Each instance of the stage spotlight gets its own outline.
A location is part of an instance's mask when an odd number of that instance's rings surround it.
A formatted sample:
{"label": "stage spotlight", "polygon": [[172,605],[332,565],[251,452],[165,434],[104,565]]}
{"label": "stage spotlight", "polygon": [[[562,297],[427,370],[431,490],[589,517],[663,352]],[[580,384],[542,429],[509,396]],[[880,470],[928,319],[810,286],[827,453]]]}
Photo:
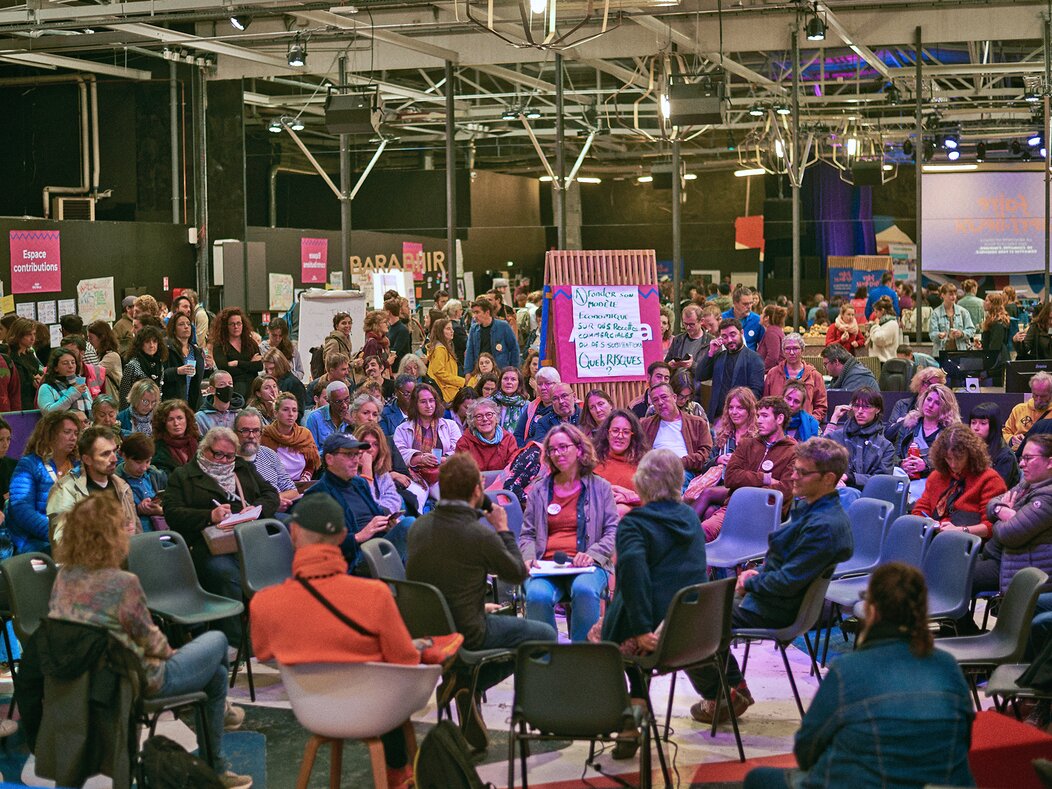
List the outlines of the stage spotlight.
{"label": "stage spotlight", "polygon": [[1012,154],[1018,156],[1022,151],[1022,144],[1017,140],[1013,140],[1010,146],[1010,150]]}
{"label": "stage spotlight", "polygon": [[758,104],[754,104],[756,105],[751,106],[748,112],[750,116],[755,117],[763,117],[766,113],[764,107]]}
{"label": "stage spotlight", "polygon": [[958,138],[954,135],[946,135],[943,139],[942,146],[948,150],[952,151],[957,149],[959,145]]}
{"label": "stage spotlight", "polygon": [[979,142],[976,147],[976,161],[981,163],[985,160],[987,152],[987,144],[984,142]]}
{"label": "stage spotlight", "polygon": [[1038,147],[1042,142],[1042,137],[1041,133],[1036,133],[1027,138],[1027,144],[1031,147]]}
{"label": "stage spotlight", "polygon": [[1021,155],[1021,160],[1024,162],[1028,162],[1032,160],[1032,155],[1029,149],[1023,151]]}
{"label": "stage spotlight", "polygon": [[287,61],[290,66],[297,67],[301,67],[305,66],[307,55],[306,45],[297,38],[289,46],[287,56]]}
{"label": "stage spotlight", "polygon": [[911,140],[908,139],[903,142],[902,147],[902,151],[905,156],[912,156],[914,152],[914,146]]}
{"label": "stage spotlight", "polygon": [[957,161],[960,157],[960,151],[957,149],[953,149],[948,152],[947,156],[950,161]]}
{"label": "stage spotlight", "polygon": [[282,123],[276,119],[269,122],[267,128],[270,133],[278,134],[282,132],[283,128]]}
{"label": "stage spotlight", "polygon": [[282,117],[282,123],[294,131],[302,131],[305,127],[305,125],[299,117]]}
{"label": "stage spotlight", "polygon": [[512,108],[508,108],[502,112],[501,119],[509,121],[518,119],[519,114],[519,110]]}
{"label": "stage spotlight", "polygon": [[245,15],[232,15],[229,19],[231,26],[240,31],[246,30],[250,25],[253,17]]}
{"label": "stage spotlight", "polygon": [[826,34],[826,24],[815,12],[808,21],[806,27],[806,36],[808,40],[815,41],[821,41],[825,40]]}

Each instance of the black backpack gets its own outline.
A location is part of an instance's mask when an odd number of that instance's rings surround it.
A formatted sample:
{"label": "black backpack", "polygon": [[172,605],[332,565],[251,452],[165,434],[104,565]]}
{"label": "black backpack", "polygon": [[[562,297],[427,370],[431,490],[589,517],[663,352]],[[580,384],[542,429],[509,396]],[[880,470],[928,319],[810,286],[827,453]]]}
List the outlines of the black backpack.
{"label": "black backpack", "polygon": [[310,355],[310,360],[309,365],[312,379],[318,379],[325,373],[324,344],[309,349]]}
{"label": "black backpack", "polygon": [[415,784],[418,789],[486,789],[494,786],[481,781],[474,766],[469,747],[459,728],[449,720],[441,720],[424,738],[417,751],[414,769]]}
{"label": "black backpack", "polygon": [[162,735],[154,735],[145,741],[140,752],[140,777],[139,786],[143,789],[223,789],[223,784],[214,770],[202,759],[188,752],[176,742]]}

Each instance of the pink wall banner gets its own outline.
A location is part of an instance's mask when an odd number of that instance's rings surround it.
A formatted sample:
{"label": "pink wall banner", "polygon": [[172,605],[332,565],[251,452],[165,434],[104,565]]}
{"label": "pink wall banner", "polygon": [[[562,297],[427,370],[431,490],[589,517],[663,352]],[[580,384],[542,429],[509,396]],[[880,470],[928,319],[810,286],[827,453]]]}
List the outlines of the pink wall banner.
{"label": "pink wall banner", "polygon": [[315,238],[301,237],[301,281],[306,284],[326,284],[328,275],[327,260],[328,238]]}
{"label": "pink wall banner", "polygon": [[415,281],[421,281],[424,277],[425,261],[423,253],[423,244],[419,242],[403,242],[402,246],[403,254],[403,263],[404,269],[413,273],[413,277]]}
{"label": "pink wall banner", "polygon": [[60,233],[56,231],[9,231],[12,290],[12,294],[55,292],[61,290]]}
{"label": "pink wall banner", "polygon": [[663,358],[660,327],[660,304],[657,286],[579,286],[561,285],[553,287],[553,298],[558,365],[562,381],[570,383],[589,383],[601,379],[609,381],[629,381],[644,380],[647,365]]}

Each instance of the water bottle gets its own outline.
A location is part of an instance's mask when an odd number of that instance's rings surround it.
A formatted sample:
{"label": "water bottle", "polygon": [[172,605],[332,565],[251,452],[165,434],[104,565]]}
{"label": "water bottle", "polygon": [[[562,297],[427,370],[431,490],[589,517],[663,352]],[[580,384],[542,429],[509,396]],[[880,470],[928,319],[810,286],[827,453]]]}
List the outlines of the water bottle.
{"label": "water bottle", "polygon": [[[917,442],[912,442],[908,450],[907,456],[911,458],[921,458],[921,453]],[[918,473],[908,472],[910,479],[918,479],[921,475]]]}

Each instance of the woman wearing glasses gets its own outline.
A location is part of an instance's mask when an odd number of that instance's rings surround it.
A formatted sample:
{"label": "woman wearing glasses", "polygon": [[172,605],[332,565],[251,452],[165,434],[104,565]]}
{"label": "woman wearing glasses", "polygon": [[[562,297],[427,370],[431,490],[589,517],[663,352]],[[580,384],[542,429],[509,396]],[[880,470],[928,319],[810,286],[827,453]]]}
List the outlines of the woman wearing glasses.
{"label": "woman wearing glasses", "polygon": [[[568,598],[572,604],[570,634],[573,641],[584,641],[600,614],[600,603],[612,564],[618,520],[618,515],[611,484],[593,473],[598,461],[592,443],[576,426],[561,422],[549,432],[543,442],[543,466],[547,472],[529,490],[519,546],[524,561],[531,570],[531,577],[526,584],[527,618],[555,626],[554,605]],[[539,562],[560,562],[577,570],[574,574],[543,575],[544,567]]]}
{"label": "woman wearing glasses", "polygon": [[467,412],[466,430],[457,442],[456,451],[465,452],[475,458],[481,472],[500,470],[507,466],[518,447],[512,433],[499,424],[499,408],[491,398],[483,398],[472,402]]}
{"label": "woman wearing glasses", "polygon": [[594,443],[598,462],[594,473],[611,483],[620,516],[642,502],[635,488],[634,476],[642,458],[650,449],[650,443],[646,438],[639,420],[632,412],[616,408],[596,430]]}
{"label": "woman wearing glasses", "polygon": [[784,360],[768,370],[765,376],[763,396],[782,396],[789,380],[800,380],[804,385],[808,394],[803,409],[821,423],[825,420],[828,407],[826,389],[822,376],[813,365],[803,361],[802,357],[805,345],[803,337],[798,332],[790,332],[781,343]]}
{"label": "woman wearing glasses", "polygon": [[123,436],[136,432],[152,435],[153,414],[160,401],[160,388],[151,378],[139,378],[128,392],[128,406],[119,412],[117,416]]}

